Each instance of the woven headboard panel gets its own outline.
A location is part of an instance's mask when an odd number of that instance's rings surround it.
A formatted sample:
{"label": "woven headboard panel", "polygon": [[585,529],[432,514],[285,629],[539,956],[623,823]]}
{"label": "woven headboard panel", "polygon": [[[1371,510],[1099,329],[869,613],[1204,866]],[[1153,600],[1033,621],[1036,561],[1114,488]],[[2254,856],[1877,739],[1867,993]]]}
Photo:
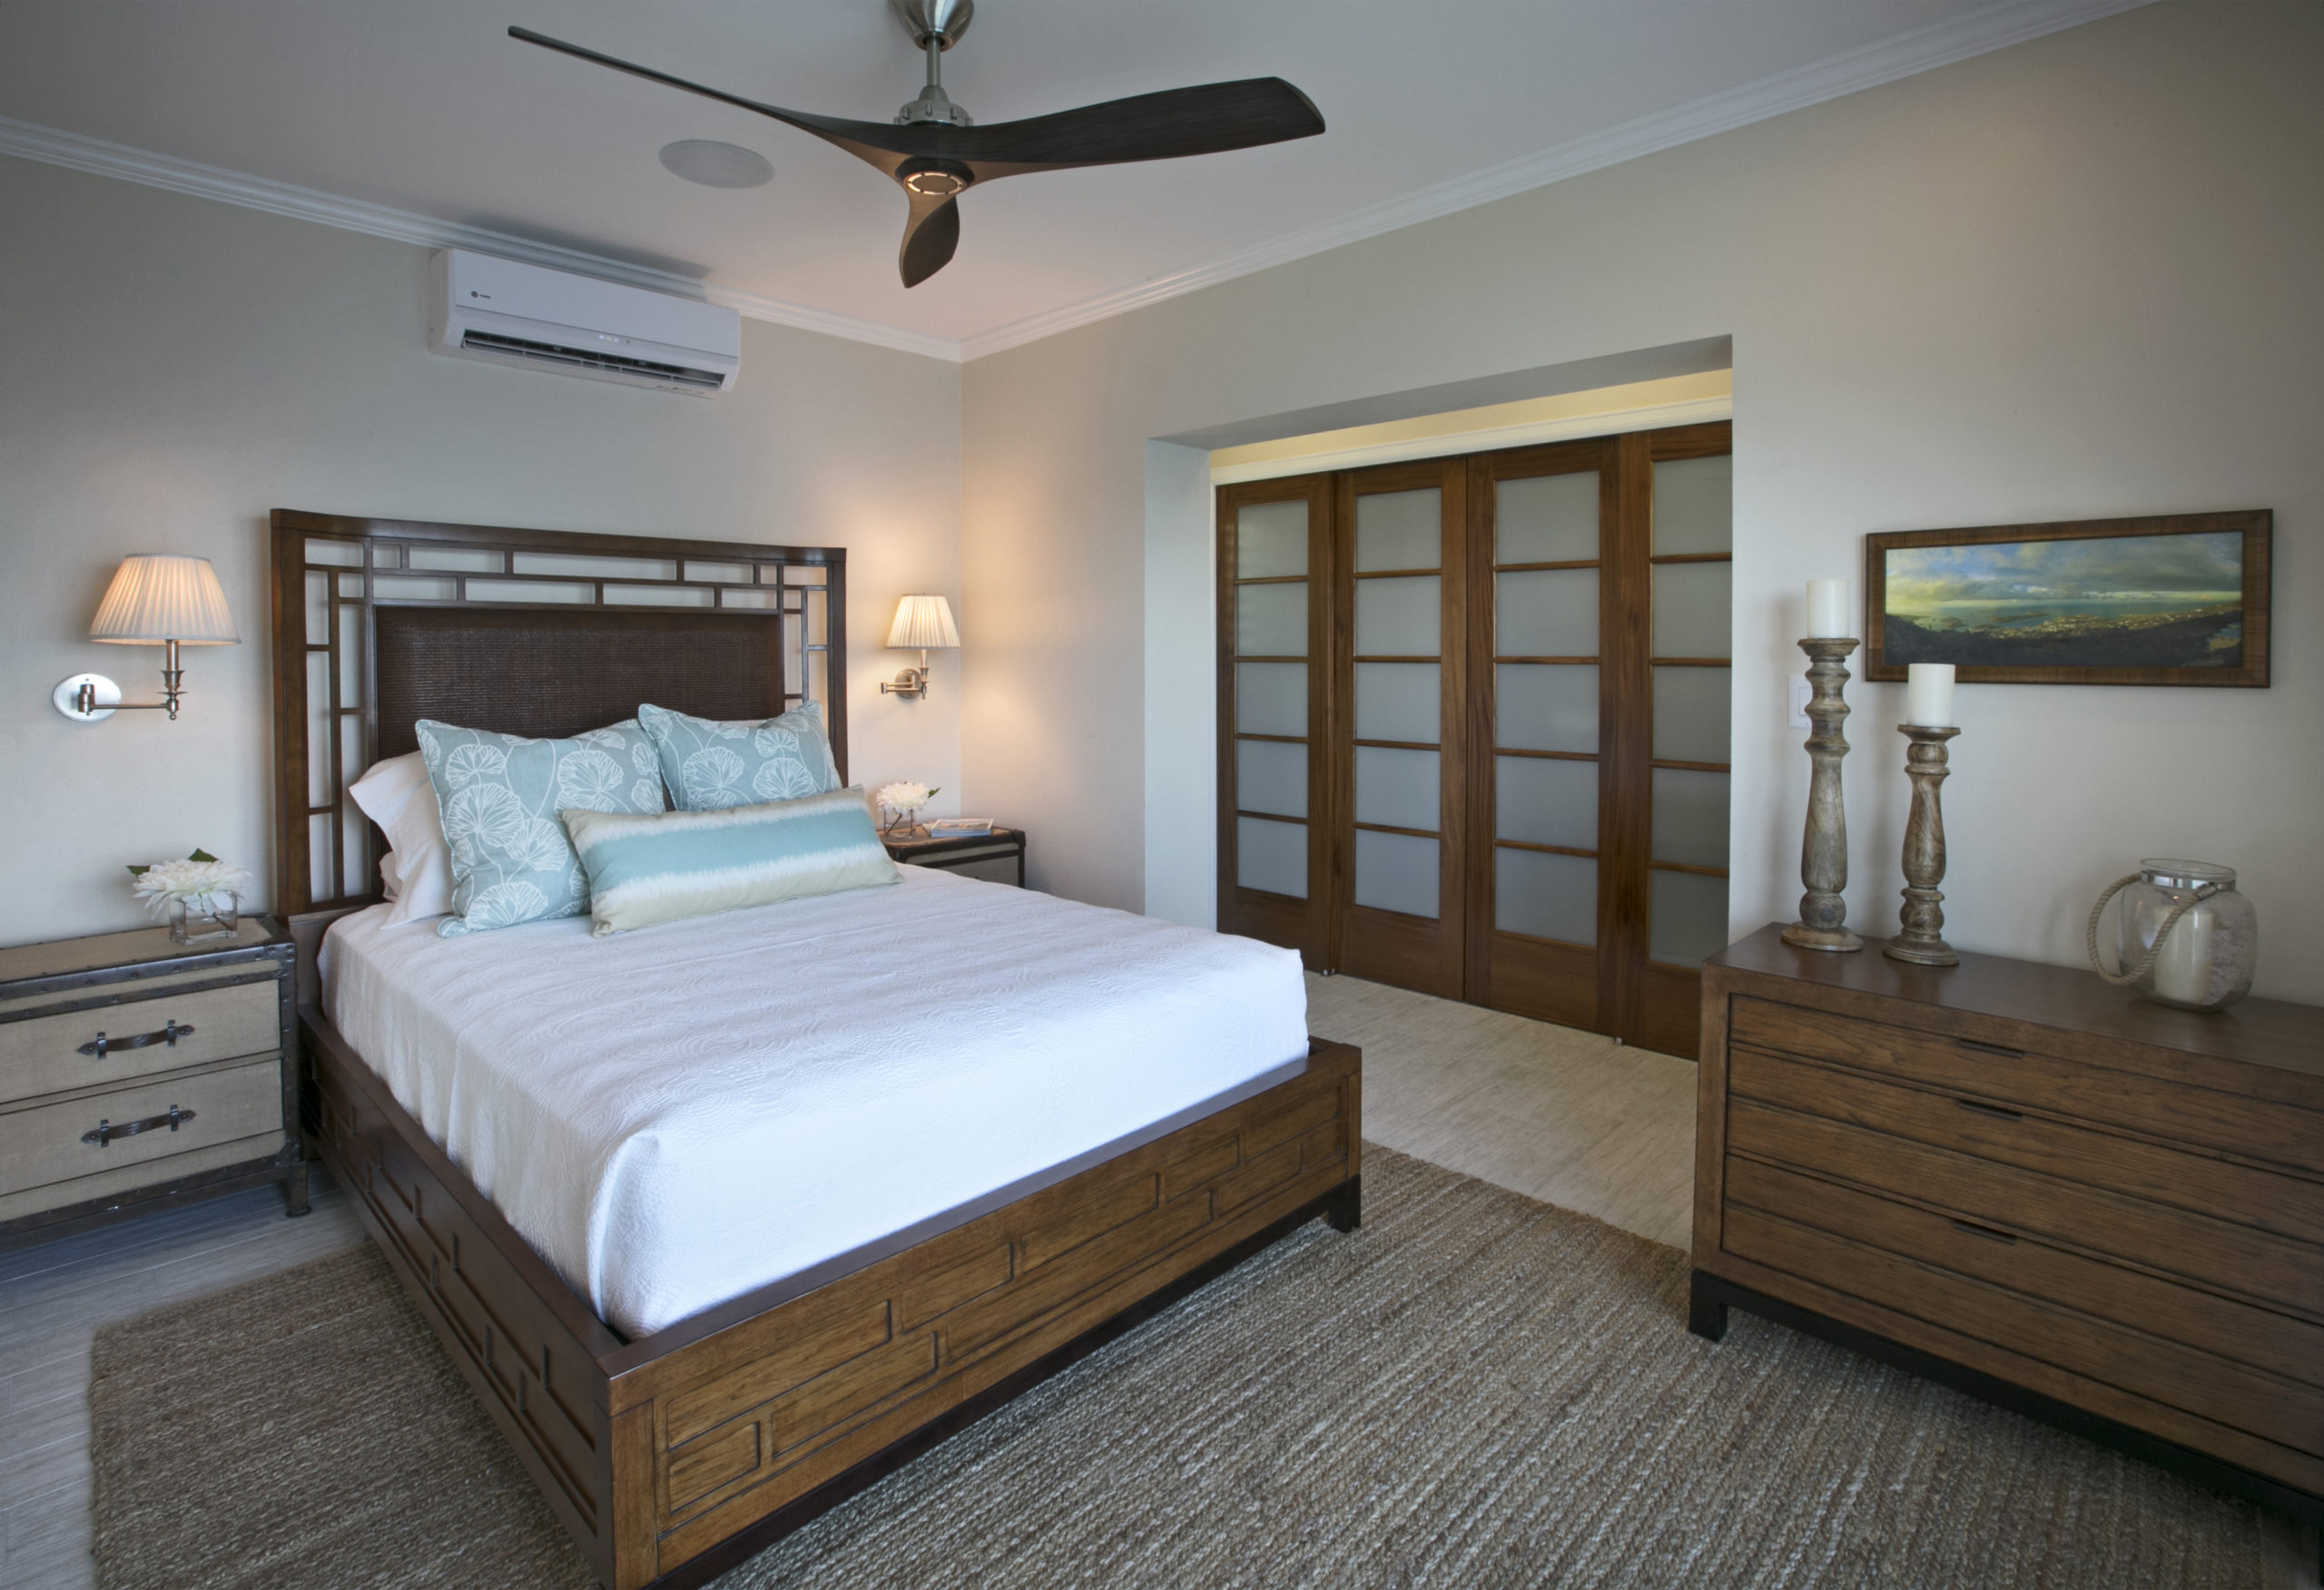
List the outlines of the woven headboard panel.
{"label": "woven headboard panel", "polygon": [[628,718],[644,701],[716,719],[770,717],[807,698],[822,703],[842,775],[847,770],[844,669],[844,551],[371,520],[278,510],[272,515],[276,771],[274,909],[284,918],[350,908],[376,900],[381,839],[345,794],[371,761],[415,751],[419,717],[531,736],[561,737]]}

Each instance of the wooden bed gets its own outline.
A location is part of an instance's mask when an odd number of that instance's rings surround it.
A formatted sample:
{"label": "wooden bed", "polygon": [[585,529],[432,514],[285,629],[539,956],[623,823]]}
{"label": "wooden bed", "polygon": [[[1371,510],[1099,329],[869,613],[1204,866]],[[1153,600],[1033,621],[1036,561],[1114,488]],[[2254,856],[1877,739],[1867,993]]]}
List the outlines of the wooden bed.
{"label": "wooden bed", "polygon": [[766,718],[807,697],[823,703],[842,774],[846,772],[843,551],[354,519],[279,510],[272,515],[278,909],[301,941],[310,1138],[348,1192],[386,1258],[603,1583],[613,1590],[703,1583],[1311,1218],[1350,1231],[1360,1218],[1360,1054],[1319,1039],[1296,1075],[1222,1108],[1175,1118],[645,1338],[625,1340],[562,1281],[421,1130],[323,1016],[312,989],[312,950],[332,918],[376,901],[380,839],[344,793],[370,761],[413,750],[419,716],[529,735],[562,736],[624,719],[644,700],[713,718]]}

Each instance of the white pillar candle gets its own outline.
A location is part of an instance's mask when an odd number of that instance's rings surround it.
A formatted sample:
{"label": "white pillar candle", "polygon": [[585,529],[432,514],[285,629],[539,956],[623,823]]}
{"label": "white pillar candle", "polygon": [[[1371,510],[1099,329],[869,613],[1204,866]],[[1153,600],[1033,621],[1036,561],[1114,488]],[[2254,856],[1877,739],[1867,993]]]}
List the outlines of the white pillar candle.
{"label": "white pillar candle", "polygon": [[1921,727],[1955,727],[1954,699],[1955,670],[1952,663],[1909,663],[1905,723]]}
{"label": "white pillar candle", "polygon": [[1806,633],[1808,638],[1838,638],[1850,636],[1853,633],[1848,621],[1846,581],[1839,579],[1817,579],[1807,582],[1806,612],[1807,619]]}
{"label": "white pillar candle", "polygon": [[2214,954],[2212,943],[2212,913],[2201,906],[2181,918],[2162,942],[2152,972],[2154,989],[2162,996],[2192,1006],[2208,1001]]}

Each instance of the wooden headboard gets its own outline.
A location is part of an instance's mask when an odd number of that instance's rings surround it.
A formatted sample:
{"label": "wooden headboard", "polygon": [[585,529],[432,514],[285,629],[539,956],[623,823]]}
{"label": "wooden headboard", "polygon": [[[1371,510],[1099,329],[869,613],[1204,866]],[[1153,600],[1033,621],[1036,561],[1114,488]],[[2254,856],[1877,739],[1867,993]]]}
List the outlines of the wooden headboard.
{"label": "wooden headboard", "polygon": [[276,509],[271,515],[275,761],[274,910],[285,921],[378,901],[381,838],[345,793],[371,762],[416,750],[415,721],[422,717],[527,736],[560,737],[623,720],[646,702],[714,719],[764,718],[808,698],[822,703],[841,774],[845,777],[844,551],[355,518]]}

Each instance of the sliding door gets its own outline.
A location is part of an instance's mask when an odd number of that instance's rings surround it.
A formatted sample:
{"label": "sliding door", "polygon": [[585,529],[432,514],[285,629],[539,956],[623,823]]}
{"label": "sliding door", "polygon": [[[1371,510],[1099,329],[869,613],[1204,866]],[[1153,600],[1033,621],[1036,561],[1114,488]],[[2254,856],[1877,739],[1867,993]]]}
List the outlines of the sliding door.
{"label": "sliding door", "polygon": [[1691,1056],[1697,1044],[1700,961],[1726,943],[1731,564],[1729,427],[1716,424],[1220,488],[1221,926],[1301,948],[1310,965],[1524,1014]]}
{"label": "sliding door", "polygon": [[1313,476],[1220,488],[1217,507],[1219,568],[1217,718],[1220,828],[1217,893],[1220,928],[1298,949],[1311,969],[1328,969],[1332,856],[1327,758],[1329,744],[1328,635],[1331,630],[1332,484],[1328,476]]}
{"label": "sliding door", "polygon": [[1465,593],[1464,539],[1465,468],[1453,459],[1390,466],[1344,475],[1339,481],[1336,564],[1342,569],[1334,646],[1336,695],[1351,704],[1351,731],[1333,770],[1336,809],[1341,814],[1338,852],[1348,859],[1345,894],[1336,906],[1337,967],[1354,975],[1452,997],[1462,996],[1464,660],[1461,651]]}

